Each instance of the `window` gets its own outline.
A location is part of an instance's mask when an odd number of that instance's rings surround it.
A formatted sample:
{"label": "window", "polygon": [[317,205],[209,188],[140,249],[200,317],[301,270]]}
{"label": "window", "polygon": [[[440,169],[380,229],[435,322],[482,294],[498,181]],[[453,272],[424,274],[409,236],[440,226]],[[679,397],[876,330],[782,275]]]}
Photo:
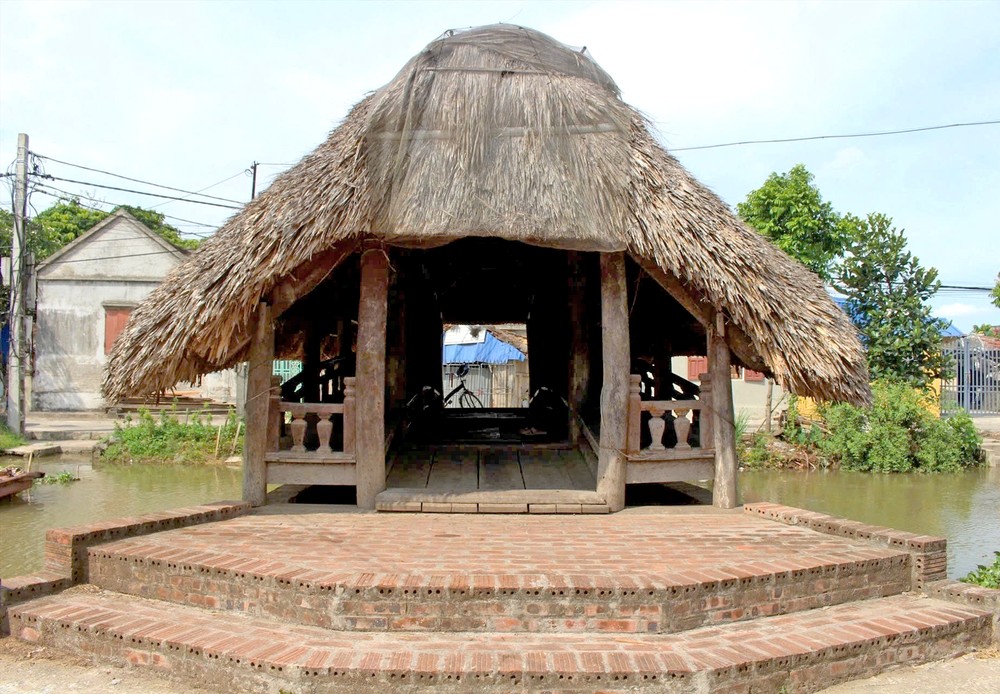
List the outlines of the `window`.
{"label": "window", "polygon": [[115,341],[123,330],[132,311],[132,307],[105,307],[105,340],[104,344],[105,354],[109,354]]}

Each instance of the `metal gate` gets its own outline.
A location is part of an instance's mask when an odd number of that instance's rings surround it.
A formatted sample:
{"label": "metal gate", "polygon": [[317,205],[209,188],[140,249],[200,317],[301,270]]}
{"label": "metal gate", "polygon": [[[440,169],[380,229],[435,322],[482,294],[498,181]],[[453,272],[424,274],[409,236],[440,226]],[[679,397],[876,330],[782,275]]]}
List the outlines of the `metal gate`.
{"label": "metal gate", "polygon": [[943,412],[953,411],[960,408],[974,414],[1000,414],[1000,349],[976,336],[972,335],[959,339],[954,345],[943,348],[943,353],[951,362],[950,371],[953,377],[942,382],[941,403]]}

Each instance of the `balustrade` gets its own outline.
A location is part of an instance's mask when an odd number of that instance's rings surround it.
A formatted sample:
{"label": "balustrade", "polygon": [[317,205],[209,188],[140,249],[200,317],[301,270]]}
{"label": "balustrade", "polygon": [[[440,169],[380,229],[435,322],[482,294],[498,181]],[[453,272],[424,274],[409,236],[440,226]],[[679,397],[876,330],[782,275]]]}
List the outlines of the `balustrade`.
{"label": "balustrade", "polygon": [[[291,447],[287,452],[297,458],[326,457],[338,455],[355,456],[355,377],[345,377],[344,403],[305,403],[282,401],[278,389],[272,389],[269,413],[269,449],[275,453],[280,453],[282,429],[291,439]],[[337,417],[341,420],[342,442],[337,451],[333,435]],[[317,444],[317,448],[307,447],[307,442]]]}
{"label": "balustrade", "polygon": [[[629,388],[628,427],[626,453],[650,458],[661,457],[680,457],[709,451],[713,448],[712,439],[710,403],[711,399],[711,386],[706,374],[701,374],[700,398],[684,400],[642,400],[640,392],[641,376],[631,374]],[[645,427],[651,441],[644,448],[641,444]],[[696,421],[698,426],[696,435],[691,434]],[[673,442],[669,447],[663,441]],[[649,414],[648,418],[642,416],[644,412]]]}

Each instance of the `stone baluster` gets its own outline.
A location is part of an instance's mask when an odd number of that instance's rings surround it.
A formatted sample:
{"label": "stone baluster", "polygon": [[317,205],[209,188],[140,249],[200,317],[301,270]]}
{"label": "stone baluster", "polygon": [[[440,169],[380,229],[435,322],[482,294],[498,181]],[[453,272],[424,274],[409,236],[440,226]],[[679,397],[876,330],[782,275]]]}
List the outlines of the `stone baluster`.
{"label": "stone baluster", "polygon": [[675,419],[674,417],[673,424],[676,435],[677,441],[675,448],[679,450],[686,450],[691,448],[688,439],[692,422],[687,417],[689,410],[685,408],[680,408],[674,411]]}
{"label": "stone baluster", "polygon": [[307,425],[304,415],[301,411],[292,411],[292,420],[289,426],[290,428],[293,441],[293,445],[290,451],[297,452],[305,452],[304,442]]}
{"label": "stone baluster", "polygon": [[641,376],[633,374],[629,376],[629,389],[627,413],[628,419],[627,427],[626,452],[631,453],[638,452],[640,448],[641,426],[641,397],[640,392]]}
{"label": "stone baluster", "polygon": [[355,377],[344,377],[343,427],[343,451],[348,454],[355,454],[355,433],[356,429],[355,420]]}
{"label": "stone baluster", "polygon": [[662,442],[663,435],[666,423],[663,418],[665,410],[658,408],[653,408],[649,410],[651,416],[648,422],[648,427],[651,437],[651,442],[647,450],[656,451],[661,451],[666,449]]}
{"label": "stone baluster", "polygon": [[320,412],[316,427],[317,434],[319,441],[319,445],[317,449],[317,453],[325,453],[329,451],[331,447],[331,437],[333,428],[333,424],[331,420],[331,415],[325,415]]}

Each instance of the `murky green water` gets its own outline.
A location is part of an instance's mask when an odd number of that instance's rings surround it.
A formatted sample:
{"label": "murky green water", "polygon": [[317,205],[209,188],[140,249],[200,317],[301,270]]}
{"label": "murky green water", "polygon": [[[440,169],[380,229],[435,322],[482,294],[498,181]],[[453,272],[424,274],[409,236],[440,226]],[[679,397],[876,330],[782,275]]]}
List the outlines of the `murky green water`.
{"label": "murky green water", "polygon": [[[980,564],[992,561],[993,551],[1000,550],[1000,468],[984,468],[956,475],[905,475],[887,476],[834,471],[798,472],[742,472],[740,480],[744,501],[772,501],[890,527],[949,538],[949,576],[960,577]],[[68,484],[37,485],[13,500],[0,501],[0,576],[22,575],[41,568],[44,533],[50,527],[62,527],[225,499],[238,499],[241,494],[241,471],[221,466],[118,465],[92,465],[89,457],[60,456],[34,465],[52,475],[68,469],[82,479]]]}
{"label": "murky green water", "polygon": [[[32,469],[44,470],[49,476],[68,470],[80,478],[78,482],[35,485],[12,499],[0,500],[0,577],[26,574],[42,568],[44,536],[48,528],[68,526],[227,499],[239,499],[241,495],[241,470],[220,465],[192,466],[166,465],[92,465],[90,457],[58,456],[34,462]],[[4,459],[4,464],[25,464],[19,460]]]}
{"label": "murky green water", "polygon": [[962,577],[978,565],[992,563],[994,551],[1000,551],[1000,468],[981,468],[957,474],[925,475],[875,475],[867,473],[836,471],[795,472],[787,471],[741,473],[740,482],[744,502],[769,501],[917,533],[945,537],[948,541],[948,575],[954,578]]}

